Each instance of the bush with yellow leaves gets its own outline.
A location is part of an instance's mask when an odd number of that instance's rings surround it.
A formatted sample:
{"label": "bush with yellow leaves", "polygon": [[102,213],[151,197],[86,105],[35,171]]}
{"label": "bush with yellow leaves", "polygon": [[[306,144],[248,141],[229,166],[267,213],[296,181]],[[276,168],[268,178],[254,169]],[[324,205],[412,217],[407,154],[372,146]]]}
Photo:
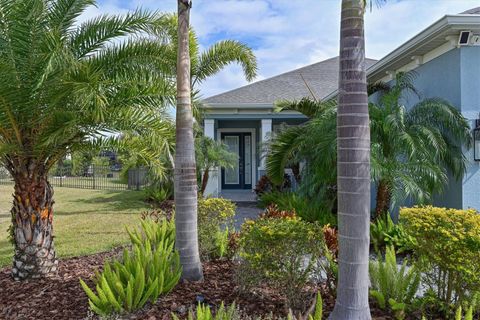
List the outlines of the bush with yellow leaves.
{"label": "bush with yellow leaves", "polygon": [[301,310],[304,306],[306,300],[303,292],[306,285],[314,276],[324,249],[323,235],[321,226],[307,222],[295,217],[285,218],[265,218],[254,221],[247,221],[242,228],[240,240],[240,254],[241,260],[237,274],[238,283],[242,289],[246,291],[266,285],[270,288],[275,289],[279,292],[285,294],[288,306],[296,310]]}
{"label": "bush with yellow leaves", "polygon": [[474,210],[460,210],[427,206],[423,207],[402,208],[400,212],[400,219],[404,223],[406,232],[415,239],[414,252],[418,257],[424,273],[424,283],[430,287],[430,291],[436,293],[438,299],[447,306],[453,303],[459,304],[480,289],[480,215]]}

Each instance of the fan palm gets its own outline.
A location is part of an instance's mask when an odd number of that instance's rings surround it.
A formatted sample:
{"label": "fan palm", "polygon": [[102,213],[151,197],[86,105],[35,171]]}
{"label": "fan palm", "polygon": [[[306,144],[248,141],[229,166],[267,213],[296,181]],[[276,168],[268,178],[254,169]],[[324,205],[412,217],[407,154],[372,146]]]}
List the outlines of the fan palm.
{"label": "fan palm", "polygon": [[67,153],[80,149],[87,145],[96,145],[116,139],[111,136],[123,131],[140,134],[164,128],[164,106],[174,98],[174,85],[165,77],[164,56],[166,49],[162,42],[150,40],[146,35],[159,29],[163,20],[158,14],[138,10],[122,16],[105,15],[77,24],[77,18],[88,6],[96,4],[93,0],[0,0],[0,110],[0,162],[10,173],[14,181],[12,219],[15,251],[12,275],[16,280],[47,275],[56,271],[57,261],[53,239],[53,190],[48,180],[48,173],[52,166]]}

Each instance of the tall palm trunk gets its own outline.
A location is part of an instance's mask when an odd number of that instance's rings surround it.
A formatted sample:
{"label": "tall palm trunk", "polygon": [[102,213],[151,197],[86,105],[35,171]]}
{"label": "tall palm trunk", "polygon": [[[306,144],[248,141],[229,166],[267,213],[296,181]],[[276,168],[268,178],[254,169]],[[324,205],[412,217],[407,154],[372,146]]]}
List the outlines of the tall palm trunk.
{"label": "tall palm trunk", "polygon": [[364,0],[342,0],[340,43],[339,99],[337,119],[338,174],[337,172],[338,198],[339,239],[339,274],[336,303],[334,310],[330,316],[331,320],[356,320],[371,319],[368,298],[369,225],[370,209],[370,138],[366,71],[364,59]]}
{"label": "tall palm trunk", "polygon": [[176,229],[176,246],[180,254],[180,260],[183,268],[182,279],[197,281],[203,279],[202,267],[199,256],[197,222],[197,183],[193,131],[193,121],[191,101],[190,68],[189,39],[189,16],[191,1],[187,0],[178,0],[178,44],[177,67],[177,94],[176,127],[175,180],[175,201],[176,215],[175,219]]}
{"label": "tall palm trunk", "polygon": [[377,190],[376,203],[375,214],[375,218],[377,218],[389,211],[390,207],[391,199],[391,194],[390,187],[387,181],[383,180],[380,180]]}
{"label": "tall palm trunk", "polygon": [[13,198],[13,206],[11,210],[14,234],[15,246],[15,253],[13,259],[12,277],[16,280],[22,280],[30,278],[37,278],[50,275],[56,272],[58,264],[54,247],[53,238],[53,189],[47,179],[46,172],[40,168],[33,166],[16,166],[23,169],[11,170],[15,182]]}
{"label": "tall palm trunk", "polygon": [[207,186],[209,178],[209,167],[206,167],[202,176],[202,182],[200,191],[200,195],[202,195],[203,196]]}

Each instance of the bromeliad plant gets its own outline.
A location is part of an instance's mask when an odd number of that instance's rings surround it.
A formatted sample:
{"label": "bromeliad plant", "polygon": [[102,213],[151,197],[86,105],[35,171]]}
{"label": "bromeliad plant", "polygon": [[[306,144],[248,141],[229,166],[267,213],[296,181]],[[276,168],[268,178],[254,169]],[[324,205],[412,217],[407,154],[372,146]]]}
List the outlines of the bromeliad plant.
{"label": "bromeliad plant", "polygon": [[81,285],[88,297],[90,308],[96,313],[103,316],[113,313],[119,314],[136,310],[144,306],[147,301],[155,302],[160,295],[170,292],[179,281],[181,274],[180,258],[174,247],[175,231],[173,222],[164,220],[157,223],[152,220],[143,220],[141,230],[131,231],[127,229],[132,242],[133,248],[131,253],[125,248],[122,259],[105,263],[102,273],[96,272],[95,282],[96,294],[92,291],[84,281],[80,279]]}

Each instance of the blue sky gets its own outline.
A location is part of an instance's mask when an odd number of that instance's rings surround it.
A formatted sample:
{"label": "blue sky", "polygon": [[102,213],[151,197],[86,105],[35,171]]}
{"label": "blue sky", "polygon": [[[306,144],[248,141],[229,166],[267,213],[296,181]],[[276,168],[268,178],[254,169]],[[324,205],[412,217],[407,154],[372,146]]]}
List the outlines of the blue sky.
{"label": "blue sky", "polygon": [[[191,13],[191,25],[195,28],[204,49],[216,41],[224,39],[234,39],[244,42],[253,48],[258,60],[259,71],[256,81],[338,55],[338,48],[340,0],[193,0],[193,7]],[[374,7],[366,13],[365,19],[366,39],[366,57],[379,59],[446,14],[455,14],[480,5],[480,0],[390,0],[380,8]],[[100,0],[97,8],[90,8],[85,14],[84,19],[105,13],[121,13],[139,7],[168,12],[176,12],[176,0]],[[233,65],[228,67],[216,76],[203,83],[201,89],[202,95],[206,97],[247,84],[238,66]]]}

